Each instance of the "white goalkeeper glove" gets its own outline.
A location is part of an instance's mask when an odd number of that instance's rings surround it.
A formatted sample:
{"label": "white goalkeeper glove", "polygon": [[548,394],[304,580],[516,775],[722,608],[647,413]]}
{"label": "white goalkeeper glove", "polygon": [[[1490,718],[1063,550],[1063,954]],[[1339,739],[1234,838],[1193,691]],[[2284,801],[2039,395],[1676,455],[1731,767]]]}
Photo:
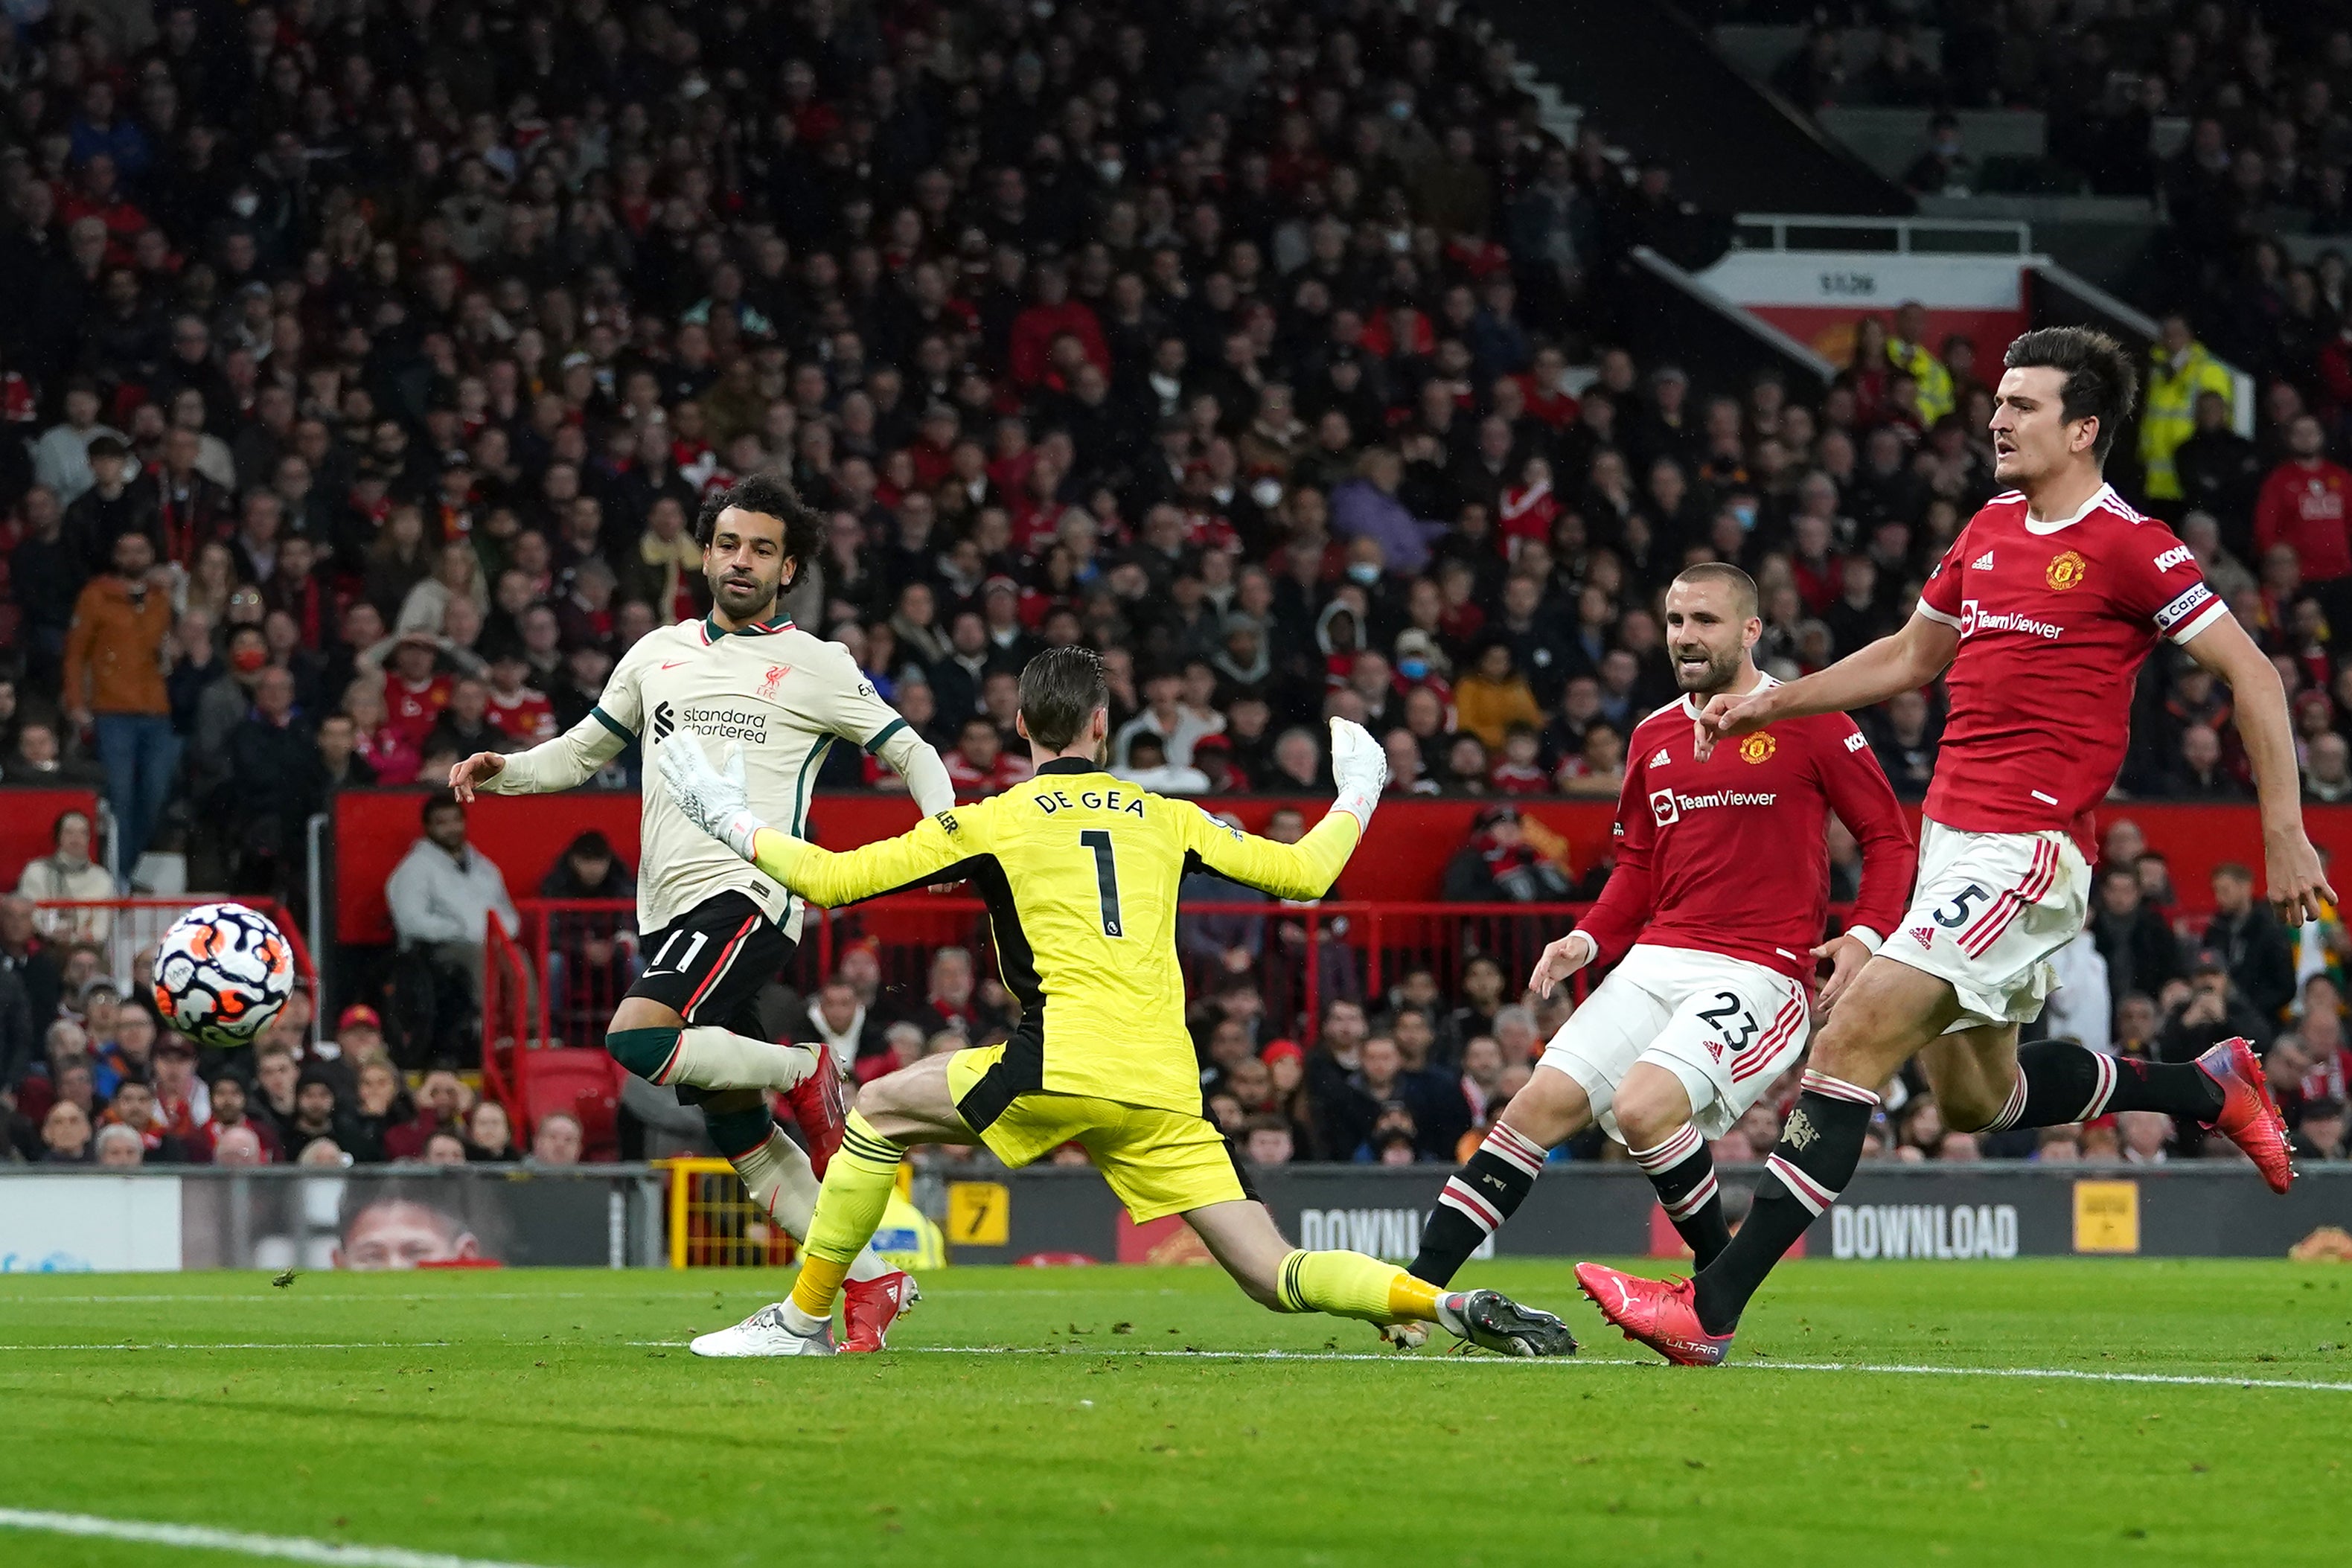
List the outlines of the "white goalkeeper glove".
{"label": "white goalkeeper glove", "polygon": [[656,758],[674,801],[681,812],[703,831],[718,838],[742,859],[752,861],[755,834],[768,824],[750,811],[741,743],[730,740],[723,749],[720,768],[713,770],[696,735],[686,731],[657,749]]}
{"label": "white goalkeeper glove", "polygon": [[1338,790],[1336,808],[1357,816],[1361,828],[1367,830],[1389,774],[1384,749],[1361,726],[1343,717],[1331,718],[1332,768]]}

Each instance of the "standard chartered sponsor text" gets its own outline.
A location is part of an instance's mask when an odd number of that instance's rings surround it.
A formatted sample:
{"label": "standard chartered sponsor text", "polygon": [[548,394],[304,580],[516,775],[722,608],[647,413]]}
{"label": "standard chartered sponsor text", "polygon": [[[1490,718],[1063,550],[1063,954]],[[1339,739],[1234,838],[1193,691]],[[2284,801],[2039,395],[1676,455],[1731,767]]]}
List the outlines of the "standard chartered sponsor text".
{"label": "standard chartered sponsor text", "polygon": [[764,713],[730,708],[689,706],[680,711],[680,723],[699,734],[715,738],[762,743],[766,740],[769,716]]}

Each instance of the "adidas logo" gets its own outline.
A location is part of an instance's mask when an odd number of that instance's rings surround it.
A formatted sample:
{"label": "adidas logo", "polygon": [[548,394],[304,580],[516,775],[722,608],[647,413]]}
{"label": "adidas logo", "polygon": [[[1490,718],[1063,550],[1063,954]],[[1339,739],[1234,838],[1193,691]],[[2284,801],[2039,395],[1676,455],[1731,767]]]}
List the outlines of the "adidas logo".
{"label": "adidas logo", "polygon": [[1924,925],[1911,927],[1906,935],[1923,949],[1931,949],[1933,946],[1934,933],[1933,928]]}
{"label": "adidas logo", "polygon": [[1667,765],[1671,759],[1669,750],[1662,747],[1651,759],[1649,766],[1656,768]]}
{"label": "adidas logo", "polygon": [[1970,564],[1970,570],[1990,570],[1994,562],[1994,551],[1989,550]]}

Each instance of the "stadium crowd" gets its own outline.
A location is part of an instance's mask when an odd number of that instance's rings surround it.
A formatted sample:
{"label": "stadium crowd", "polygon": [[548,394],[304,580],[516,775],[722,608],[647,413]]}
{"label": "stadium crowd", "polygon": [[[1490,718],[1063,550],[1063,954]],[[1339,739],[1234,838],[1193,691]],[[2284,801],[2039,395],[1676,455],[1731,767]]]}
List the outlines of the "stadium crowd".
{"label": "stadium crowd", "polygon": [[[2064,0],[1843,0],[1820,8],[1804,41],[1772,72],[1771,84],[1801,109],[1879,108],[1938,110],[1905,183],[1919,193],[1965,195],[1992,187],[2151,198],[2165,221],[2159,253],[2145,271],[2150,308],[2189,311],[2222,356],[2273,382],[2286,382],[2338,443],[2352,378],[2343,339],[2347,258],[2331,241],[2352,235],[2352,26],[2338,7],[2253,5],[2201,0],[2123,6]],[[1999,169],[1971,148],[1958,110],[2029,110],[2046,116],[2048,154],[2028,168]],[[2314,266],[2295,266],[2281,238],[2308,235]],[[1847,36],[1859,27],[1876,41],[1854,69]],[[2270,420],[2283,430],[2288,420],[2274,402]],[[1752,9],[1731,0],[1726,16]]]}
{"label": "stadium crowd", "polygon": [[[1663,168],[1619,158],[1592,122],[1561,143],[1475,13],[1425,5],[1094,6],[707,4],[80,4],[0,32],[0,285],[26,305],[0,321],[0,541],[7,570],[0,782],[101,784],[128,886],[179,852],[185,886],[283,894],[295,887],[303,819],[337,788],[434,779],[467,751],[527,746],[581,718],[633,640],[707,607],[690,526],[704,496],[753,469],[781,468],[830,522],[788,608],[845,643],[973,794],[1019,779],[1013,674],[1035,648],[1089,642],[1110,667],[1119,770],[1171,793],[1328,789],[1320,718],[1346,714],[1384,736],[1397,792],[1496,796],[1461,863],[1465,896],[1575,894],[1507,807],[1514,796],[1615,798],[1631,722],[1673,695],[1655,597],[1688,560],[1736,559],[1761,583],[1769,668],[1812,669],[1899,623],[1928,570],[1993,483],[1983,426],[2000,344],[1927,343],[1916,308],[1862,322],[1852,365],[1827,389],[1758,373],[1713,387],[1617,347],[1618,264],[1632,246],[1683,246],[1702,225]],[[503,1157],[515,1131],[448,1088],[373,1078],[372,1018],[343,1014],[334,1057],[257,1057],[226,1095],[95,979],[89,947],[0,915],[0,976],[20,976],[34,1034],[0,1050],[27,1157],[85,1156],[127,1082],[151,1084],[184,1153],[249,1124],[264,1154]],[[2352,688],[2331,647],[2352,570],[2331,405],[2283,374],[2258,440],[2237,437],[2208,400],[2143,423],[2146,486],[2291,682],[2312,798],[2352,797]],[[1473,964],[1454,991],[1335,998],[1311,1029],[1203,1022],[1203,1056],[1264,1156],[1439,1157],[1492,1113],[1552,1019]],[[2168,650],[2149,663],[2123,795],[2218,800],[2249,793],[2226,695]],[[2135,967],[2112,1011],[2154,1009],[2142,1047],[2196,1008],[2204,941]],[[1940,716],[1932,695],[1867,716],[1900,792],[1924,790]],[[92,837],[62,822],[27,892],[91,876]],[[2200,301],[2151,368],[2194,389]],[[821,786],[892,788],[866,758],[835,748]],[[1960,1157],[1921,1110],[1886,1145]],[[2142,883],[2137,912],[2162,926],[2172,900]]]}

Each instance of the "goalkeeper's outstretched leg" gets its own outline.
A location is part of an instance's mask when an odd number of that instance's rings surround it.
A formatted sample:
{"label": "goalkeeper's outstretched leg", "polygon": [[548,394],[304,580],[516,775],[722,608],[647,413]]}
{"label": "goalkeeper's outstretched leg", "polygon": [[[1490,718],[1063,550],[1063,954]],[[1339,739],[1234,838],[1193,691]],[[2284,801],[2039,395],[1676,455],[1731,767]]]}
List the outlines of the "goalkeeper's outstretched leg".
{"label": "goalkeeper's outstretched leg", "polygon": [[1532,1357],[1574,1354],[1577,1344],[1563,1321],[1551,1314],[1520,1306],[1492,1290],[1448,1291],[1416,1278],[1400,1267],[1351,1250],[1304,1250],[1291,1247],[1263,1203],[1243,1198],[1186,1211],[1184,1219],[1250,1297],[1277,1312],[1318,1312],[1379,1323],[1431,1322],[1480,1348],[1505,1354]]}
{"label": "goalkeeper's outstretched leg", "polygon": [[[1083,1097],[1040,1093],[1020,1096],[1020,1113],[992,1121],[992,1137],[972,1128],[959,1110],[952,1087],[971,1074],[955,1070],[955,1057],[935,1057],[876,1082],[862,1095],[825,1178],[807,1239],[803,1267],[789,1300],[772,1310],[782,1329],[814,1342],[823,1335],[848,1265],[858,1257],[882,1219],[903,1151],[917,1143],[986,1144],[1013,1166],[1071,1138],[1087,1145],[1133,1213],[1139,1183],[1182,1179],[1203,1162],[1203,1141],[1223,1159],[1222,1145],[1190,1118]],[[1427,1321],[1484,1349],[1516,1356],[1571,1354],[1576,1344],[1560,1319],[1517,1306],[1492,1291],[1445,1291],[1361,1253],[1295,1249],[1282,1236],[1265,1205],[1243,1197],[1228,1166],[1223,1184],[1235,1197],[1179,1209],[1213,1255],[1252,1298],[1278,1312],[1322,1312],[1381,1323]]]}

